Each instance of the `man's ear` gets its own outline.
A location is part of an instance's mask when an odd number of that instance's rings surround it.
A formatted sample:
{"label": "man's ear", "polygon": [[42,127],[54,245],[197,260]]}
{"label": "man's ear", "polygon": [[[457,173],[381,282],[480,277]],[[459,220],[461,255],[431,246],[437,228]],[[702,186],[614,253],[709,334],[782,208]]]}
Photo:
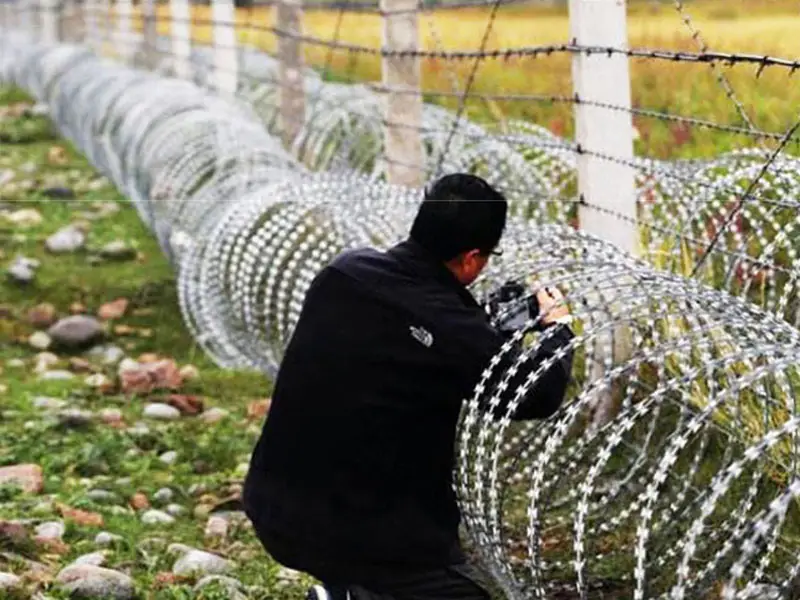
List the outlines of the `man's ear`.
{"label": "man's ear", "polygon": [[465,259],[466,260],[479,258],[481,255],[481,251],[478,249],[473,249],[463,253],[464,260]]}

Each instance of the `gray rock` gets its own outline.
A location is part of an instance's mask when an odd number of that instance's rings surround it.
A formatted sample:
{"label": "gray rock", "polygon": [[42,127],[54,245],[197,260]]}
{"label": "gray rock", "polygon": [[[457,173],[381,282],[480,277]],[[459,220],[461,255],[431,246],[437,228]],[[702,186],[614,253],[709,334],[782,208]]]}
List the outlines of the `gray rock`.
{"label": "gray rock", "polygon": [[52,341],[49,335],[42,331],[37,331],[30,335],[28,339],[29,345],[35,349],[40,350],[45,350],[50,347]]}
{"label": "gray rock", "polygon": [[96,373],[85,377],[84,383],[88,386],[92,388],[101,388],[106,387],[111,385],[111,381],[106,376],[101,373]]}
{"label": "gray rock", "polygon": [[145,408],[143,414],[146,417],[161,420],[174,420],[180,418],[181,414],[179,409],[167,404],[161,403],[150,403]]}
{"label": "gray rock", "polygon": [[35,267],[33,267],[28,263],[17,260],[10,265],[10,266],[7,270],[7,277],[13,282],[19,284],[30,284],[35,278]]}
{"label": "gray rock", "polygon": [[133,370],[138,370],[141,365],[136,361],[128,357],[124,357],[119,363],[117,373],[121,374],[126,371]]}
{"label": "gray rock", "polygon": [[58,414],[59,422],[62,426],[73,428],[79,428],[88,426],[92,423],[94,416],[92,412],[75,408],[70,408],[62,411]]}
{"label": "gray rock", "polygon": [[158,503],[162,504],[167,503],[174,497],[174,492],[169,488],[161,488],[157,490],[153,496],[153,500]]}
{"label": "gray rock", "polygon": [[45,248],[52,253],[57,254],[74,252],[84,247],[86,242],[86,234],[77,227],[70,225],[59,230],[47,238],[45,242]]}
{"label": "gray rock", "polygon": [[15,211],[5,216],[6,220],[19,227],[27,227],[39,225],[43,222],[43,218],[41,214],[38,210],[32,208],[28,208]]}
{"label": "gray rock", "polygon": [[102,566],[106,561],[108,552],[104,550],[100,550],[80,556],[73,561],[67,568],[78,565],[85,565]]}
{"label": "gray rock", "polygon": [[122,349],[117,346],[111,346],[107,347],[102,357],[102,361],[104,365],[114,365],[118,363],[125,357],[125,353]]}
{"label": "gray rock", "polygon": [[128,576],[117,571],[97,566],[84,564],[85,565],[72,565],[62,570],[56,578],[56,582],[63,589],[69,592],[75,597],[90,598],[100,598],[118,600],[132,600],[135,596],[135,586],[133,580]]}
{"label": "gray rock", "polygon": [[16,358],[14,359],[10,359],[6,361],[6,366],[9,368],[24,368],[25,366],[25,361],[21,359]]}
{"label": "gray rock", "polygon": [[87,497],[94,502],[101,504],[105,504],[109,505],[118,504],[122,501],[121,497],[115,493],[111,491],[103,489],[92,489],[87,493]]}
{"label": "gray rock", "polygon": [[94,540],[95,544],[103,546],[109,545],[117,541],[121,541],[123,539],[122,536],[103,531],[97,534]]}
{"label": "gray rock", "polygon": [[34,372],[40,374],[50,369],[50,367],[55,366],[59,361],[59,357],[51,352],[42,352],[37,354],[35,358],[36,363],[34,367]]}
{"label": "gray rock", "polygon": [[227,519],[219,515],[211,515],[208,520],[205,527],[204,534],[207,538],[219,538],[224,539],[228,536],[229,523]]}
{"label": "gray rock", "polygon": [[46,331],[55,344],[61,346],[71,348],[80,348],[90,343],[104,335],[104,330],[101,323],[96,319],[92,317],[84,315],[73,315],[59,320]]}
{"label": "gray rock", "polygon": [[182,556],[196,549],[190,546],[180,543],[170,543],[166,550],[167,554],[177,556]]}
{"label": "gray rock", "polygon": [[4,591],[7,592],[15,591],[21,589],[22,582],[21,578],[13,574],[4,572],[0,572],[0,592]]}
{"label": "gray rock", "polygon": [[119,421],[123,419],[123,414],[121,410],[114,408],[102,408],[99,414],[102,421],[108,422]]}
{"label": "gray rock", "polygon": [[57,398],[38,396],[33,399],[33,406],[38,409],[47,410],[57,410],[65,406],[66,402],[63,400]]}
{"label": "gray rock", "polygon": [[176,519],[171,515],[165,512],[155,509],[151,509],[143,512],[141,519],[142,523],[149,525],[162,524],[172,524]]}
{"label": "gray rock", "polygon": [[29,175],[35,173],[39,168],[37,164],[33,161],[29,161],[20,165],[19,170],[24,173]]}
{"label": "gray rock", "polygon": [[137,255],[137,251],[122,240],[115,240],[103,246],[100,250],[100,255],[103,259],[122,261],[135,259]]}
{"label": "gray rock", "polygon": [[229,415],[229,411],[222,408],[216,407],[212,407],[202,413],[200,417],[204,422],[209,423],[215,423],[223,419]]}
{"label": "gray rock", "polygon": [[169,465],[170,464],[174,464],[178,457],[178,453],[175,451],[168,451],[159,456],[159,460],[164,463]]}
{"label": "gray rock", "polygon": [[39,379],[43,381],[64,381],[73,379],[75,376],[74,374],[68,371],[62,370],[55,370],[51,371],[47,371],[43,372],[39,375]]}
{"label": "gray rock", "polygon": [[60,540],[63,536],[65,532],[65,527],[62,521],[49,521],[51,522],[46,522],[39,525],[35,528],[35,537],[48,540]]}
{"label": "gray rock", "polygon": [[200,550],[192,549],[179,558],[175,563],[172,570],[177,575],[190,575],[195,574],[199,575],[222,574],[226,573],[232,568],[232,564],[220,556]]}
{"label": "gray rock", "polygon": [[22,256],[17,256],[15,262],[25,265],[33,269],[37,269],[41,266],[41,262],[37,259],[30,258]]}
{"label": "gray rock", "polygon": [[186,509],[182,506],[175,503],[171,503],[166,506],[165,511],[169,514],[173,516],[178,517],[186,513]]}
{"label": "gray rock", "polygon": [[125,356],[124,350],[114,345],[98,345],[90,349],[86,354],[91,358],[99,359],[103,365],[114,365],[121,361]]}

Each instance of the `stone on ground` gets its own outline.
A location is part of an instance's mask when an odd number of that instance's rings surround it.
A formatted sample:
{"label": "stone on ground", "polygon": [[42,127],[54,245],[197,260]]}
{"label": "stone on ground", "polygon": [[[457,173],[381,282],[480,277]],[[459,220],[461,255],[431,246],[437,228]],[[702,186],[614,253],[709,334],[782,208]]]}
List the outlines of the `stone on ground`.
{"label": "stone on ground", "polygon": [[103,336],[104,330],[99,321],[95,318],[83,315],[73,315],[60,320],[50,327],[47,332],[52,339],[54,344],[68,348],[80,348],[94,341]]}
{"label": "stone on ground", "polygon": [[56,320],[56,309],[51,303],[40,303],[29,310],[27,314],[27,320],[33,327],[40,328],[51,326]]}
{"label": "stone on ground", "polygon": [[175,518],[166,512],[155,509],[151,509],[143,512],[141,519],[142,523],[149,525],[162,524],[170,524],[174,522]]}
{"label": "stone on ground", "polygon": [[119,240],[115,240],[102,247],[100,251],[100,256],[105,259],[110,260],[122,261],[134,259],[137,255],[137,251],[128,245],[125,241]]}
{"label": "stone on ground", "polygon": [[73,597],[121,600],[129,600],[134,598],[136,593],[133,580],[123,573],[94,565],[85,564],[83,565],[72,565],[62,570],[56,578],[56,582],[63,589],[71,593]]}
{"label": "stone on ground", "polygon": [[85,565],[102,566],[106,561],[108,553],[106,550],[101,550],[82,555],[75,559],[67,568],[79,565]]}
{"label": "stone on ground", "polygon": [[109,545],[117,541],[123,540],[122,536],[108,532],[102,531],[95,536],[94,543],[102,546]]}
{"label": "stone on ground", "polygon": [[0,592],[9,592],[18,590],[21,588],[22,582],[21,578],[11,573],[0,572]]}
{"label": "stone on ground", "polygon": [[153,496],[153,500],[161,504],[165,504],[169,502],[174,496],[174,492],[169,488],[159,488]]}
{"label": "stone on ground", "polygon": [[33,282],[36,274],[35,271],[39,266],[39,262],[35,260],[22,257],[17,257],[7,269],[7,276],[12,282],[23,285],[29,284]]}
{"label": "stone on ground", "polygon": [[178,559],[175,563],[172,570],[176,575],[198,575],[223,574],[229,571],[232,567],[231,563],[225,559],[217,555],[197,549],[191,549]]}
{"label": "stone on ground", "polygon": [[65,525],[59,521],[49,521],[51,522],[46,522],[39,525],[35,528],[35,535],[38,540],[61,540],[66,530]]}
{"label": "stone on ground", "polygon": [[74,252],[84,247],[86,240],[86,235],[82,228],[75,225],[69,225],[60,229],[45,240],[45,248],[50,252],[54,254],[60,254]]}
{"label": "stone on ground", "polygon": [[34,464],[21,464],[4,467],[0,467],[0,485],[9,484],[16,484],[24,491],[30,493],[37,493],[41,492],[43,485],[43,476],[41,467]]}
{"label": "stone on ground", "polygon": [[28,342],[31,347],[38,350],[45,350],[49,348],[52,342],[52,341],[49,335],[42,331],[36,331],[28,338]]}
{"label": "stone on ground", "polygon": [[173,420],[178,419],[181,415],[180,411],[176,408],[167,404],[161,403],[150,403],[145,408],[143,414],[146,417],[159,420]]}

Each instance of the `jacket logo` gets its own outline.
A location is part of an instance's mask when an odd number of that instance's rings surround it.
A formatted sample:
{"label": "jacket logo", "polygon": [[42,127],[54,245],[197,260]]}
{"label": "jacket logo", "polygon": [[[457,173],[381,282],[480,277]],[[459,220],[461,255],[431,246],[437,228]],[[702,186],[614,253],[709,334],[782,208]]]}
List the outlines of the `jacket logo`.
{"label": "jacket logo", "polygon": [[425,329],[421,327],[410,326],[411,335],[420,343],[427,347],[431,347],[433,343],[433,336],[430,332]]}

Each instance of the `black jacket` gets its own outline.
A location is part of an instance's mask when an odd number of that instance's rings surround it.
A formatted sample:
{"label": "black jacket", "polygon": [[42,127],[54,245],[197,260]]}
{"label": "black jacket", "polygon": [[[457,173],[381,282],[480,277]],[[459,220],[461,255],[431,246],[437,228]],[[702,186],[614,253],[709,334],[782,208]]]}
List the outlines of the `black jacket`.
{"label": "black jacket", "polygon": [[[369,249],[346,252],[319,273],[308,291],[301,314],[278,373],[270,413],[254,452],[244,490],[245,509],[267,551],[284,565],[313,574],[323,580],[363,584],[393,569],[435,568],[463,561],[458,539],[459,512],[452,486],[456,426],[463,400],[469,397],[486,366],[505,341],[489,324],[484,311],[455,277],[414,242],[406,241],[384,253]],[[547,371],[516,412],[514,419],[547,418],[559,408],[571,373],[571,352]],[[568,328],[559,324],[557,334],[543,346],[536,361],[553,354],[573,337]]]}

